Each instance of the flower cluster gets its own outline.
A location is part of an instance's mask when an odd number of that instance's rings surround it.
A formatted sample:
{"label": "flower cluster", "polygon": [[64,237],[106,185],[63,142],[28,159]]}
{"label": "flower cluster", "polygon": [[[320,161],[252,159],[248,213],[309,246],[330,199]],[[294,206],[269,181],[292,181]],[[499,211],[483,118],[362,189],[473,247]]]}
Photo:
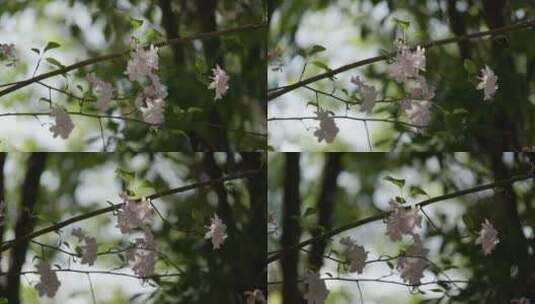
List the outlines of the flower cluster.
{"label": "flower cluster", "polygon": [[212,245],[213,245],[213,249],[219,249],[223,244],[226,238],[228,237],[226,233],[226,226],[218,216],[219,215],[215,214],[214,215],[211,219],[211,225],[206,227],[208,230],[205,235],[205,239],[211,239]]}
{"label": "flower cluster", "polygon": [[364,268],[366,264],[366,260],[369,253],[365,251],[364,247],[357,245],[351,237],[345,237],[340,240],[340,243],[345,246],[344,254],[346,258],[350,265],[349,272],[353,272],[362,273]]}
{"label": "flower cluster", "polygon": [[492,99],[498,88],[497,81],[497,77],[493,71],[494,70],[490,69],[486,64],[485,68],[481,69],[481,76],[477,78],[481,81],[480,82],[476,88],[479,90],[484,90],[484,100],[488,100]]}
{"label": "flower cluster", "polygon": [[327,110],[324,110],[318,106],[318,110],[314,113],[318,116],[317,117],[320,122],[319,128],[314,132],[314,137],[315,135],[320,143],[323,139],[328,143],[332,143],[339,131],[339,129],[336,125],[334,118],[332,117],[333,113]]}
{"label": "flower cluster", "polygon": [[57,277],[56,272],[52,270],[49,263],[41,260],[36,267],[38,272],[40,276],[40,281],[35,287],[38,292],[40,298],[45,295],[51,298],[54,297],[61,284]]}
{"label": "flower cluster", "polygon": [[133,269],[136,274],[137,275],[143,278],[145,278],[153,274],[156,262],[157,262],[157,253],[159,249],[159,245],[155,240],[153,234],[147,227],[144,231],[144,237],[136,239],[133,247],[128,249],[127,254],[127,260],[133,264]]}
{"label": "flower cluster", "polygon": [[98,96],[98,99],[96,104],[98,109],[103,112],[105,112],[109,109],[114,90],[111,84],[102,80],[98,78],[93,74],[87,74],[86,79],[90,85]]}
{"label": "flower cluster", "polygon": [[388,218],[386,223],[387,225],[387,231],[384,233],[389,236],[392,241],[397,241],[401,240],[401,236],[405,234],[413,236],[416,234],[412,231],[417,227],[421,227],[422,216],[418,214],[419,209],[413,208],[405,208],[394,200],[390,200],[389,204],[392,208],[391,214]]}
{"label": "flower cluster", "polygon": [[351,83],[357,86],[360,91],[361,97],[362,98],[361,111],[369,114],[372,110],[375,105],[377,96],[377,92],[375,87],[366,84],[362,81],[359,76],[351,78]]}
{"label": "flower cluster", "polygon": [[319,274],[311,271],[307,271],[306,276],[305,274],[304,282],[306,286],[306,293],[303,295],[308,304],[320,304],[324,303],[329,293],[326,287],[325,281],[320,278]]}
{"label": "flower cluster", "polygon": [[82,251],[82,257],[81,264],[87,264],[90,266],[92,266],[96,260],[97,256],[97,250],[98,246],[96,240],[96,238],[92,237],[86,236],[85,232],[80,228],[76,228],[71,231],[71,235],[77,237],[80,242],[84,241],[85,245],[81,247]]}
{"label": "flower cluster", "polygon": [[406,112],[411,123],[420,127],[428,125],[431,119],[431,100],[435,97],[434,88],[428,84],[425,78],[420,73],[426,71],[426,62],[425,49],[418,46],[413,50],[403,42],[399,41],[396,45],[396,55],[393,62],[388,71],[390,76],[397,82],[404,85],[407,89],[409,93],[408,97],[402,101],[402,107]]}
{"label": "flower cluster", "polygon": [[50,115],[55,118],[55,124],[48,129],[52,132],[54,138],[59,135],[62,139],[67,139],[74,128],[74,125],[67,112],[62,108],[58,106],[53,107]]}
{"label": "flower cluster", "polygon": [[396,267],[401,273],[401,278],[405,281],[412,285],[418,285],[420,281],[423,276],[423,273],[428,264],[426,257],[429,251],[428,249],[424,248],[421,240],[419,235],[414,235],[414,243],[409,246],[406,251],[404,256],[400,258],[397,266]]}
{"label": "flower cluster", "polygon": [[140,44],[136,44],[127,65],[125,73],[131,81],[136,81],[144,86],[147,78],[151,81],[136,98],[136,106],[141,113],[145,122],[154,125],[159,125],[163,123],[166,104],[167,92],[167,88],[161,83],[159,77],[155,74],[159,67],[158,48],[152,45],[147,50]]}
{"label": "flower cluster", "polygon": [[131,199],[124,194],[120,196],[123,198],[123,204],[122,208],[118,212],[118,222],[117,226],[121,231],[123,233],[130,233],[134,232],[138,228],[143,228],[151,223],[153,215],[153,210],[148,200],[143,199],[140,201]]}
{"label": "flower cluster", "polygon": [[498,234],[497,230],[493,226],[491,222],[490,223],[488,219],[484,219],[486,220],[482,223],[482,227],[479,233],[479,237],[476,239],[476,243],[481,244],[485,255],[490,255],[493,250],[498,243],[499,243]]}
{"label": "flower cluster", "polygon": [[13,66],[18,60],[15,50],[15,48],[14,44],[0,44],[0,61],[6,61],[6,66]]}
{"label": "flower cluster", "polygon": [[216,65],[216,67],[212,69],[213,76],[209,77],[212,81],[209,85],[208,89],[214,89],[216,94],[215,95],[214,100],[223,99],[221,98],[225,95],[229,88],[229,82],[230,78],[226,72],[222,69],[221,69],[219,65]]}

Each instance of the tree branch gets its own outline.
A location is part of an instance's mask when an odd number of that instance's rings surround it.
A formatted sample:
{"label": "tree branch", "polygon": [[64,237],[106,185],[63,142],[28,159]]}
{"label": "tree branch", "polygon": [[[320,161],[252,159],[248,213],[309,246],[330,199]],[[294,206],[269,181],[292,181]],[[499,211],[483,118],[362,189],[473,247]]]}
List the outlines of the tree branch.
{"label": "tree branch", "polygon": [[[378,56],[362,60],[337,68],[325,73],[314,76],[291,85],[286,86],[269,94],[267,99],[270,101],[301,87],[326,78],[330,78],[340,73],[372,63],[383,61],[396,54],[393,53],[390,53],[390,54]],[[476,39],[491,35],[496,35],[518,30],[526,29],[535,25],[535,20],[528,21],[519,23],[490,30],[473,33],[464,36],[454,37],[437,40],[422,44],[422,47],[427,48],[465,41]]]}

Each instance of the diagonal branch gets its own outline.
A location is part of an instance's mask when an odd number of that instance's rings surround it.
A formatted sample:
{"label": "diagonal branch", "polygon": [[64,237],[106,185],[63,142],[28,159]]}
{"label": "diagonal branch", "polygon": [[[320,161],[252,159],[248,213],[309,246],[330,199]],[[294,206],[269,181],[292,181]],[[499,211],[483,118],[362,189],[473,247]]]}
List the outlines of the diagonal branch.
{"label": "diagonal branch", "polygon": [[[100,62],[117,59],[129,54],[130,50],[119,52],[101,56],[89,59],[46,73],[33,77],[29,79],[13,83],[13,85],[1,91],[0,92],[0,97],[6,95],[19,89],[42,80],[63,74],[87,66],[95,64]],[[260,29],[266,26],[265,22],[261,23],[251,24],[219,31],[209,32],[187,37],[170,39],[165,41],[153,44],[158,47],[167,46],[173,44],[183,44],[198,40],[210,39],[224,35],[250,30]]]}
{"label": "diagonal branch", "polygon": [[[87,213],[72,217],[64,221],[33,232],[24,236],[2,243],[0,247],[0,253],[9,249],[19,243],[27,241],[50,232],[56,231],[71,224],[120,209],[123,205],[123,203],[118,203],[105,208],[98,209]],[[223,182],[243,178],[254,175],[259,174],[262,170],[249,170],[244,172],[228,175],[221,178],[188,185],[153,194],[146,197],[146,199],[151,200],[170,195],[187,191],[206,186],[214,185]]]}
{"label": "diagonal branch", "polygon": [[[340,73],[372,63],[383,61],[394,55],[394,53],[378,56],[358,61],[332,70],[322,74],[317,75],[290,85],[281,88],[269,94],[267,99],[270,101],[299,88],[304,86],[326,78],[330,78]],[[432,41],[421,45],[422,47],[427,48],[465,41],[468,41],[474,39],[479,39],[486,36],[502,34],[508,32],[524,29],[535,26],[535,20],[529,20],[531,21],[522,22],[512,25],[474,33],[462,36],[448,38]]]}
{"label": "diagonal branch", "polygon": [[[333,237],[338,234],[351,229],[373,222],[383,219],[388,216],[391,212],[382,212],[382,213],[364,218],[352,223],[336,228],[316,237],[304,241],[295,246],[284,248],[285,249],[267,258],[267,264],[269,264],[280,259],[289,252],[294,251],[316,242]],[[434,197],[420,202],[414,205],[417,207],[423,207],[434,203],[443,201],[468,194],[482,191],[498,187],[509,185],[519,181],[530,179],[534,177],[533,173],[532,174],[520,175],[511,177],[511,178],[489,183],[458,191]]]}

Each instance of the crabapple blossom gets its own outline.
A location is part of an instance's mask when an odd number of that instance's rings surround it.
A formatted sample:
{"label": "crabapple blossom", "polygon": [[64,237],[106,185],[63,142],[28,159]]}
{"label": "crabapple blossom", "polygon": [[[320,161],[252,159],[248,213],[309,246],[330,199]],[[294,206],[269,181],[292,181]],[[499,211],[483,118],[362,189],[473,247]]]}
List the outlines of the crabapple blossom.
{"label": "crabapple blossom", "polygon": [[328,143],[332,143],[339,131],[339,129],[336,125],[334,118],[329,116],[329,111],[319,108],[316,112],[317,116],[320,121],[320,127],[314,132],[314,136],[318,137],[318,143],[324,140]]}
{"label": "crabapple blossom", "polygon": [[117,227],[119,227],[122,233],[129,233],[133,232],[137,228],[143,228],[151,223],[153,215],[153,210],[151,206],[149,201],[145,199],[139,201],[130,198],[123,194],[121,195],[123,199],[123,203],[122,207],[118,210],[118,222]]}
{"label": "crabapple blossom", "polygon": [[68,138],[74,127],[74,125],[67,112],[62,108],[58,106],[54,106],[52,110],[51,114],[49,114],[55,118],[55,125],[51,126],[49,130],[53,133],[54,138],[59,135],[61,138],[66,139]]}
{"label": "crabapple blossom", "polygon": [[152,75],[159,67],[158,48],[153,45],[146,49],[140,44],[135,44],[134,49],[128,62],[127,63],[127,67],[125,73],[128,77],[130,81],[134,81],[141,82],[148,76]]}
{"label": "crabapple blossom", "polygon": [[36,284],[35,287],[38,292],[40,298],[45,295],[51,298],[54,297],[61,284],[57,277],[56,272],[52,271],[51,267],[49,263],[41,260],[37,266],[37,271],[40,276],[40,283]]}
{"label": "crabapple blossom", "polygon": [[411,102],[406,112],[408,116],[410,123],[419,127],[424,127],[428,125],[431,119],[431,109],[432,103],[428,101],[414,101],[416,102]]}
{"label": "crabapple blossom", "polygon": [[221,98],[225,95],[229,88],[229,82],[230,78],[226,72],[222,69],[221,69],[219,65],[216,65],[216,67],[212,69],[213,76],[209,77],[212,81],[209,85],[208,89],[214,89],[216,94],[214,98],[214,100],[223,99]]}
{"label": "crabapple blossom", "polygon": [[422,216],[418,214],[418,209],[412,207],[407,209],[402,206],[398,203],[391,199],[389,203],[393,209],[390,215],[387,219],[387,230],[385,234],[389,236],[392,241],[396,241],[401,240],[401,237],[403,234],[414,235],[413,230],[417,227],[421,227]]}
{"label": "crabapple blossom", "polygon": [[154,272],[155,265],[157,261],[159,246],[157,242],[156,242],[152,233],[149,229],[144,229],[144,238],[138,238],[136,239],[133,247],[128,249],[127,254],[127,260],[133,265],[133,269],[137,276],[144,278],[151,276]]}
{"label": "crabapple blossom", "polygon": [[366,112],[369,114],[372,110],[375,105],[376,101],[377,93],[375,87],[364,84],[365,83],[361,81],[359,76],[355,77],[352,77],[351,80],[352,83],[359,87],[362,100],[361,108],[361,112]]}
{"label": "crabapple blossom", "polygon": [[219,249],[224,242],[227,237],[228,237],[226,233],[226,226],[218,216],[219,215],[215,214],[214,215],[211,219],[211,225],[206,227],[208,230],[205,235],[205,239],[211,239],[212,245],[213,245],[213,249]]}
{"label": "crabapple blossom", "polygon": [[429,101],[433,99],[435,95],[435,88],[429,85],[426,80],[423,76],[419,75],[413,81],[409,81],[408,84],[409,95],[411,99],[422,100]]}
{"label": "crabapple blossom", "polygon": [[477,78],[481,81],[480,82],[477,86],[478,91],[479,90],[484,90],[484,100],[490,100],[494,95],[498,88],[497,81],[497,77],[493,71],[493,70],[488,67],[488,65],[485,65],[485,68],[481,69],[481,74],[482,75]]}
{"label": "crabapple blossom", "polygon": [[482,223],[482,227],[479,232],[479,236],[476,240],[476,244],[481,244],[485,255],[489,255],[495,247],[499,242],[497,230],[493,226],[491,222],[487,219]]}
{"label": "crabapple blossom", "polygon": [[425,50],[419,46],[413,51],[405,44],[400,44],[397,49],[396,55],[393,63],[389,68],[389,75],[395,80],[399,83],[405,83],[408,79],[416,77],[420,71],[425,71],[426,67],[426,63]]}
{"label": "crabapple blossom", "polygon": [[154,100],[148,99],[145,100],[146,105],[145,107],[141,107],[141,111],[143,116],[143,121],[149,124],[158,125],[162,124],[164,120],[165,101],[159,98]]}
{"label": "crabapple blossom", "polygon": [[306,286],[307,292],[303,295],[308,304],[323,304],[328,296],[329,292],[326,287],[325,281],[320,279],[320,277],[318,273],[313,272],[309,270],[305,275],[304,282]]}
{"label": "crabapple blossom", "polygon": [[15,48],[14,44],[0,44],[0,60],[4,60],[7,61],[6,66],[13,66],[16,62],[18,60],[17,56],[15,52]]}
{"label": "crabapple blossom", "polygon": [[98,78],[93,74],[87,74],[86,79],[90,85],[95,91],[98,96],[98,99],[96,105],[99,110],[104,112],[109,109],[114,90],[111,83],[106,82]]}
{"label": "crabapple blossom", "polygon": [[86,246],[82,246],[83,252],[81,263],[82,264],[87,264],[91,267],[93,265],[97,257],[97,249],[98,247],[96,242],[96,238],[90,237],[84,237],[85,245]]}
{"label": "crabapple blossom", "polygon": [[424,248],[421,240],[418,235],[414,235],[414,243],[409,246],[406,251],[404,256],[401,257],[396,268],[401,272],[401,278],[405,281],[412,285],[416,285],[420,283],[421,278],[423,277],[423,273],[428,264],[426,257],[429,251],[428,249]]}
{"label": "crabapple blossom", "polygon": [[367,253],[362,246],[356,244],[352,238],[348,237],[340,239],[340,243],[346,247],[344,251],[347,260],[350,264],[350,268],[349,271],[352,272],[362,273],[364,268],[366,264],[366,260],[368,255],[368,251]]}
{"label": "crabapple blossom", "polygon": [[245,298],[245,304],[253,304],[260,303],[264,304],[267,303],[266,299],[262,291],[258,289],[256,289],[252,291],[246,291],[244,292]]}
{"label": "crabapple blossom", "polygon": [[85,232],[81,229],[83,228],[77,227],[79,228],[75,228],[71,231],[71,235],[77,237],[80,242],[85,238]]}

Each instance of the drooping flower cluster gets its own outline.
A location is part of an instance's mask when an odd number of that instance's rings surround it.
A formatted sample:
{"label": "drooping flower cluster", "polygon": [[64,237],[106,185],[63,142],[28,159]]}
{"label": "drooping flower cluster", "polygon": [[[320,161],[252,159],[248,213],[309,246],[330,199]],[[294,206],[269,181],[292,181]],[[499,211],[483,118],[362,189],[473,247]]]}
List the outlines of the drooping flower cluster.
{"label": "drooping flower cluster", "polygon": [[140,200],[132,199],[122,193],[123,205],[118,212],[118,222],[117,227],[120,228],[121,232],[129,234],[134,233],[141,228],[143,232],[143,238],[137,238],[134,243],[132,248],[127,251],[127,259],[132,265],[134,271],[140,278],[147,278],[153,273],[158,257],[158,251],[159,247],[150,229],[154,213],[149,200],[144,198]]}
{"label": "drooping flower cluster", "polygon": [[406,251],[404,256],[400,258],[397,266],[396,267],[401,273],[401,278],[409,284],[411,285],[415,285],[419,284],[422,277],[423,277],[423,273],[428,264],[426,257],[429,251],[428,249],[424,248],[421,240],[419,235],[414,235],[414,243],[409,246]]}
{"label": "drooping flower cluster", "polygon": [[92,237],[86,236],[85,232],[80,228],[76,228],[71,231],[71,235],[77,237],[80,242],[84,241],[86,245],[81,246],[82,252],[82,257],[81,264],[87,264],[90,266],[94,265],[95,260],[96,262],[98,245],[97,246],[96,238]]}
{"label": "drooping flower cluster", "polygon": [[53,272],[49,263],[41,260],[36,267],[38,272],[40,276],[40,282],[34,286],[38,292],[40,298],[45,295],[51,298],[54,297],[61,284],[54,270]]}
{"label": "drooping flower cluster", "polygon": [[387,231],[384,233],[389,236],[392,241],[400,241],[403,234],[414,236],[415,235],[414,230],[417,227],[421,227],[422,216],[418,214],[418,209],[414,208],[410,208],[406,209],[400,204],[393,200],[392,199],[389,203],[392,208],[393,208],[391,214],[387,220]]}
{"label": "drooping flower cluster", "polygon": [[142,278],[145,278],[153,274],[158,255],[159,245],[155,240],[153,234],[147,227],[144,231],[144,238],[137,238],[135,241],[134,246],[127,251],[127,260],[133,264],[133,269],[136,274]]}
{"label": "drooping flower cluster", "polygon": [[498,234],[497,230],[493,227],[492,223],[487,219],[481,224],[482,228],[479,232],[479,237],[476,239],[476,243],[481,244],[485,255],[489,255],[495,247],[499,242]]}
{"label": "drooping flower cluster", "polygon": [[362,101],[361,108],[361,112],[371,113],[372,110],[375,105],[377,96],[377,92],[375,87],[366,84],[361,80],[359,76],[351,77],[351,82],[359,88]]}
{"label": "drooping flower cluster", "polygon": [[48,129],[52,132],[54,138],[59,135],[61,138],[66,139],[68,138],[74,127],[73,123],[67,112],[62,108],[58,106],[53,107],[50,115],[55,118],[55,124]]}
{"label": "drooping flower cluster", "polygon": [[357,245],[354,240],[350,237],[345,237],[340,240],[340,243],[346,247],[344,251],[345,258],[350,263],[349,272],[353,272],[362,273],[364,268],[366,264],[366,260],[368,255],[363,246]]}
{"label": "drooping flower cluster", "polygon": [[[159,66],[158,48],[152,45],[147,50],[141,44],[136,44],[127,65],[125,73],[131,81],[135,81],[145,86],[143,91],[136,97],[136,106],[141,113],[145,122],[154,125],[159,125],[163,123],[166,104],[165,100],[168,94],[166,86],[161,83],[159,78],[156,74]],[[146,85],[147,78],[151,83]]]}
{"label": "drooping flower cluster", "polygon": [[485,68],[481,69],[480,73],[482,74],[478,78],[480,81],[476,88],[479,90],[483,90],[484,92],[484,100],[488,100],[492,99],[498,88],[497,82],[498,78],[497,77],[493,71],[488,65],[485,65]]}
{"label": "drooping flower cluster", "polygon": [[214,250],[220,248],[223,244],[225,240],[228,236],[226,233],[226,226],[218,216],[219,215],[215,214],[211,219],[211,225],[206,227],[208,230],[205,235],[205,239],[211,239],[212,244]]}
{"label": "drooping flower cluster", "polygon": [[323,304],[328,296],[329,292],[326,286],[325,281],[320,279],[319,273],[316,273],[309,270],[305,275],[304,281],[306,288],[306,293],[303,295],[308,304]]}
{"label": "drooping flower cluster", "polygon": [[320,143],[323,139],[328,143],[332,143],[339,131],[339,129],[336,125],[334,118],[332,117],[333,113],[327,110],[324,110],[318,106],[318,110],[314,113],[318,116],[317,117],[320,122],[319,128],[314,132],[314,137],[315,135]]}
{"label": "drooping flower cluster", "polygon": [[215,95],[214,100],[223,99],[221,98],[225,95],[229,88],[229,82],[230,78],[226,72],[222,69],[221,69],[219,65],[215,65],[217,66],[211,70],[213,74],[210,78],[212,81],[209,85],[208,89],[214,89],[215,91]]}
{"label": "drooping flower cluster", "polygon": [[96,105],[99,110],[103,112],[107,111],[109,109],[114,90],[111,84],[102,80],[98,78],[93,74],[88,74],[85,79],[89,82],[91,89],[92,87],[97,95],[98,95],[98,99]]}
{"label": "drooping flower cluster", "polygon": [[428,125],[431,119],[431,100],[435,97],[434,88],[428,84],[424,76],[419,73],[426,71],[426,62],[425,49],[418,46],[413,50],[401,40],[396,45],[396,55],[393,62],[389,67],[389,75],[397,82],[404,85],[407,89],[409,93],[408,97],[402,101],[402,109],[406,111],[411,124],[421,127]]}
{"label": "drooping flower cluster", "polygon": [[0,44],[0,61],[6,61],[6,66],[13,66],[18,60],[15,50],[15,48],[14,44]]}

